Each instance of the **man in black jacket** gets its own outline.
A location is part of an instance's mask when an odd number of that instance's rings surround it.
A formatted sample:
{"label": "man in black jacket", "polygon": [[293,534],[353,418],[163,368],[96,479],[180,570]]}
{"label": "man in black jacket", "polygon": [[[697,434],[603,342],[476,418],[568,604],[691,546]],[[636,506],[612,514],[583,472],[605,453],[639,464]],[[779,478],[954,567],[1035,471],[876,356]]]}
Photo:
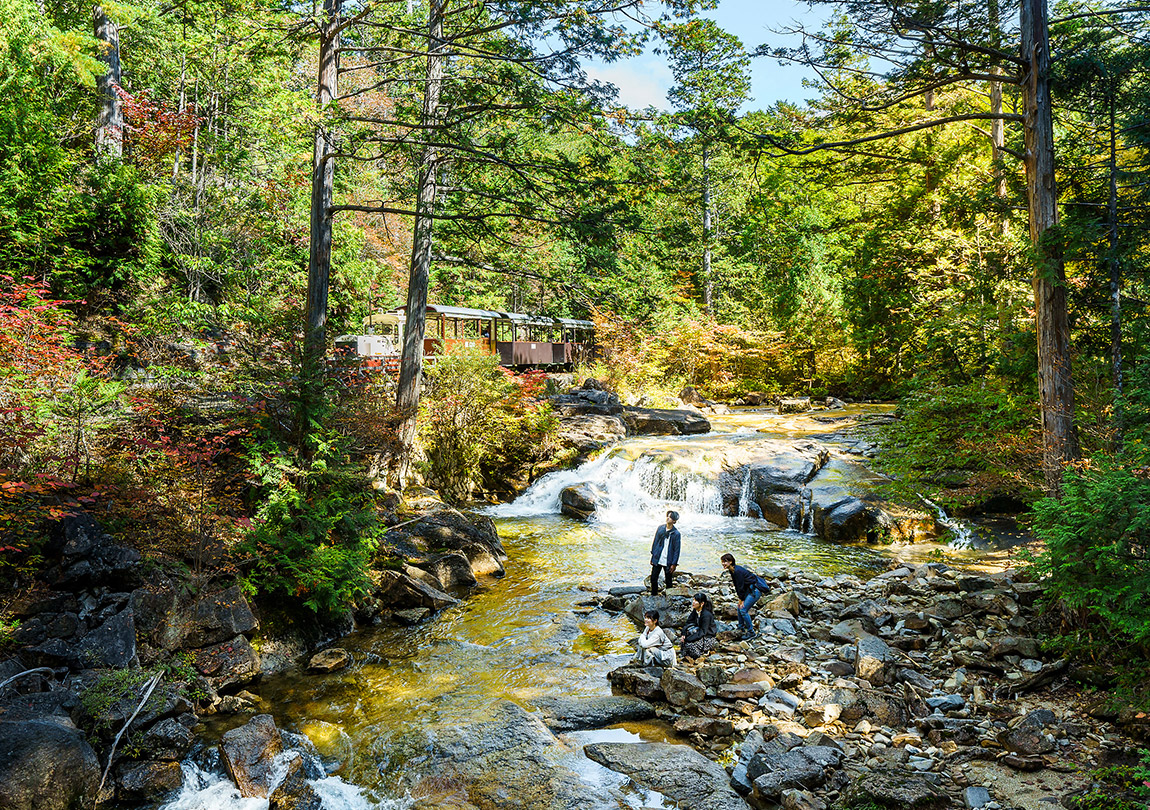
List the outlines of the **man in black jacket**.
{"label": "man in black jacket", "polygon": [[730,573],[739,602],[738,617],[743,639],[751,639],[757,636],[749,614],[751,607],[769,590],[769,586],[761,577],[742,566],[736,565],[734,556],[728,552],[721,556],[721,563],[724,569]]}
{"label": "man in black jacket", "polygon": [[651,550],[651,595],[658,595],[658,579],[661,568],[665,572],[666,588],[672,587],[672,580],[680,555],[680,531],[674,526],[680,516],[674,511],[667,511],[665,524],[660,526],[656,531]]}

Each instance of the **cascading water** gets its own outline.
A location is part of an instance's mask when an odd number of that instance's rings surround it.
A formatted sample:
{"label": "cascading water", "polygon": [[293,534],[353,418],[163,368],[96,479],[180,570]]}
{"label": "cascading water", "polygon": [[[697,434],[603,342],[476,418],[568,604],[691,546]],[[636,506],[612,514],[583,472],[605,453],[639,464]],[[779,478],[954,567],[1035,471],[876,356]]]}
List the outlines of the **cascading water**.
{"label": "cascading water", "polygon": [[561,507],[561,493],[566,487],[587,483],[598,493],[599,499],[595,515],[597,520],[620,524],[641,523],[645,525],[669,507],[694,517],[707,516],[716,518],[721,515],[722,502],[718,485],[700,475],[676,468],[656,452],[633,457],[622,451],[615,451],[572,470],[555,472],[544,476],[513,502],[489,508],[488,513],[497,517],[526,517],[557,514]]}
{"label": "cascading water", "polygon": [[742,485],[740,491],[738,513],[738,517],[746,517],[750,516],[750,511],[752,492],[752,474],[751,467],[747,466],[744,470]]}
{"label": "cascading water", "polygon": [[977,536],[971,527],[958,519],[948,516],[942,507],[920,494],[920,499],[937,513],[936,519],[939,524],[952,532],[953,538],[949,545],[953,548],[960,549],[970,549],[975,547],[977,543]]}

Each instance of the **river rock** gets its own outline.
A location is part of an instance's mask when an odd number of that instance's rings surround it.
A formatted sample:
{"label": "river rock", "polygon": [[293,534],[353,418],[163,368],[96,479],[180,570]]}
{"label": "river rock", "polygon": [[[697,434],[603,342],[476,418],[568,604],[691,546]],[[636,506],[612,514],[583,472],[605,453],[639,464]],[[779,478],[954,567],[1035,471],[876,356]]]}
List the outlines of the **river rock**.
{"label": "river rock", "polygon": [[892,810],[943,810],[952,804],[950,797],[935,784],[929,777],[911,774],[903,771],[881,770],[864,774],[846,790],[847,803],[851,806],[860,806],[868,803]]}
{"label": "river rock", "polygon": [[329,673],[344,669],[352,663],[352,655],[342,648],[329,648],[313,655],[310,659],[307,668],[310,673]]}
{"label": "river rock", "polygon": [[706,433],[711,430],[710,422],[701,415],[685,410],[669,410],[634,407],[626,407],[623,411],[622,418],[627,426],[629,435],[689,435]]}
{"label": "river rock", "polygon": [[116,795],[119,800],[130,802],[158,802],[168,795],[180,789],[183,784],[183,772],[179,763],[174,761],[139,761],[121,765],[118,771]]}
{"label": "river rock", "polygon": [[269,810],[322,810],[323,802],[306,778],[302,757],[297,753],[287,762],[287,772],[269,796]]}
{"label": "river rock", "polygon": [[191,749],[195,743],[195,736],[188,726],[174,718],[165,718],[156,723],[146,732],[141,741],[140,747],[151,758],[155,760],[177,761],[182,759]]}
{"label": "river rock", "polygon": [[684,596],[669,596],[665,594],[654,596],[645,593],[637,596],[629,601],[625,608],[625,614],[639,628],[643,627],[643,619],[646,612],[653,609],[659,613],[659,625],[665,628],[678,628],[684,626],[691,612],[691,598]]}
{"label": "river rock", "polygon": [[414,772],[411,794],[424,797],[417,806],[423,808],[498,808],[502,810],[604,810],[618,805],[605,791],[581,780],[572,768],[576,763],[573,752],[558,741],[539,719],[509,701],[501,701],[474,713],[474,723],[408,729],[399,744],[402,749],[418,753],[419,759],[408,763],[408,772]]}
{"label": "river rock", "polygon": [[267,798],[269,791],[274,758],[283,752],[283,742],[271,715],[256,715],[245,725],[224,733],[219,744],[221,761],[227,773],[236,784],[242,797]]}
{"label": "river rock", "polygon": [[570,389],[565,393],[551,397],[552,406],[557,413],[564,417],[596,415],[601,416],[614,416],[623,413],[623,407],[619,398],[615,393],[600,389],[589,388],[585,386]]}
{"label": "river rock", "polygon": [[663,794],[683,807],[689,807],[693,810],[747,810],[747,804],[732,788],[725,770],[688,746],[659,743],[595,743],[584,746],[584,752],[587,757],[610,769],[630,776],[635,782]]}
{"label": "river rock", "polygon": [[563,445],[575,448],[581,455],[589,455],[626,438],[626,426],[621,417],[617,415],[585,414],[559,416],[559,426],[556,439]]}
{"label": "river rock", "polygon": [[668,702],[675,706],[681,707],[691,705],[702,701],[706,695],[706,687],[699,679],[683,670],[669,668],[663,671],[660,680],[660,685]]}
{"label": "river rock", "polygon": [[469,560],[462,552],[450,552],[445,554],[435,556],[429,561],[417,565],[433,575],[439,582],[443,588],[457,588],[475,586],[477,582]]}
{"label": "river rock", "polygon": [[475,576],[484,576],[503,577],[506,572],[500,556],[487,546],[481,543],[470,543],[463,546],[460,550],[467,558],[471,566],[472,571]]}
{"label": "river rock", "polygon": [[645,700],[664,700],[665,696],[662,690],[661,679],[664,670],[656,667],[644,668],[633,666],[625,666],[609,672],[607,676],[612,686],[623,692],[634,695]]}
{"label": "river rock", "polygon": [[478,513],[461,511],[438,501],[431,501],[422,505],[429,511],[412,523],[388,531],[389,540],[401,539],[414,544],[423,551],[461,551],[470,543],[478,543],[485,546],[501,559],[507,559],[493,522],[490,517]]}
{"label": "river rock", "polygon": [[545,724],[553,731],[557,733],[588,729],[598,729],[624,722],[649,719],[655,716],[654,707],[648,702],[636,697],[611,696],[607,697],[574,698],[566,697],[542,698],[533,702],[541,710]]}
{"label": "river rock", "polygon": [[427,608],[421,607],[394,611],[393,618],[400,624],[406,626],[413,626],[421,623],[426,620],[432,615],[431,611]]}
{"label": "river rock", "polygon": [[695,734],[707,738],[729,736],[734,733],[734,724],[729,720],[721,718],[686,716],[681,716],[674,723],[675,730],[681,734]]}
{"label": "river rock", "polygon": [[855,671],[857,676],[876,686],[884,685],[887,680],[886,676],[887,662],[891,654],[889,646],[880,638],[870,635],[864,635],[857,640],[855,648]]}
{"label": "river rock", "polygon": [[382,605],[400,609],[423,607],[436,611],[457,604],[458,600],[445,593],[401,572],[391,571],[380,571],[379,582],[374,595]]}
{"label": "river rock", "polygon": [[1030,659],[1041,659],[1041,648],[1040,643],[1037,639],[1026,637],[1012,637],[1000,638],[990,646],[990,657],[996,659],[1011,655],[1016,655]]}
{"label": "river rock", "polygon": [[53,722],[22,721],[18,722],[0,722],[0,806],[6,810],[71,810],[95,805],[101,770],[96,754],[81,732],[75,728]]}
{"label": "river rock", "polygon": [[811,410],[811,401],[810,397],[796,397],[792,398],[780,398],[778,407],[780,414],[807,412]]}
{"label": "river rock", "polygon": [[180,587],[161,575],[158,579],[132,592],[131,605],[136,614],[141,637],[153,646],[167,650],[206,646],[223,642],[240,634],[248,634],[258,629],[259,623],[238,585],[212,594],[190,596]]}
{"label": "river rock", "polygon": [[564,488],[560,493],[561,513],[577,519],[586,520],[596,511],[600,494],[595,487],[586,483]]}
{"label": "river rock", "polygon": [[246,637],[240,635],[227,642],[198,650],[192,651],[192,662],[199,673],[205,677],[214,689],[219,690],[232,686],[249,683],[260,674],[260,661],[259,656]]}

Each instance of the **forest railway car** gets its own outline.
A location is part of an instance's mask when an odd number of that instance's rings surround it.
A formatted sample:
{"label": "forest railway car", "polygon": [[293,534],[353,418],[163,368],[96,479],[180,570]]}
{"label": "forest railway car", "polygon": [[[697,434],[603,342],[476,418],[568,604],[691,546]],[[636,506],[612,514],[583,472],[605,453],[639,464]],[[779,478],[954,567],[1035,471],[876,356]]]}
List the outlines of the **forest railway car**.
{"label": "forest railway car", "polygon": [[[459,349],[472,349],[499,356],[501,365],[511,368],[571,368],[592,351],[594,337],[594,323],[584,320],[536,316],[507,312],[435,305],[428,305],[423,355],[430,361],[447,352]],[[365,335],[345,335],[335,339],[337,350],[357,355],[390,370],[397,368],[403,345],[403,332],[406,316],[404,306],[389,311],[373,314],[363,320]]]}

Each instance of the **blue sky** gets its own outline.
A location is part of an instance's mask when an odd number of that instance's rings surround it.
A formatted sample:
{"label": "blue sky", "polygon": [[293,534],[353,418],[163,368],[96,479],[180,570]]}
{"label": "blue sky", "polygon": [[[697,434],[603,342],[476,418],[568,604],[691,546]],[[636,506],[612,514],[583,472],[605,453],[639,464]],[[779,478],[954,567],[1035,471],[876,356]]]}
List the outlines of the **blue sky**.
{"label": "blue sky", "polygon": [[[770,32],[769,28],[785,26],[797,20],[815,29],[824,17],[821,8],[816,15],[805,3],[794,0],[720,0],[718,9],[704,13],[727,31],[739,37],[749,52],[763,43],[784,44],[780,37]],[[663,58],[648,52],[640,57],[609,63],[591,62],[586,65],[587,72],[593,78],[613,83],[618,89],[620,102],[631,108],[641,108],[651,105],[664,109],[668,106],[665,95],[672,83],[672,78]],[[802,81],[813,74],[795,65],[780,66],[775,59],[759,58],[752,61],[752,101],[745,106],[745,110],[765,108],[780,100],[800,102],[816,94],[802,86]]]}

